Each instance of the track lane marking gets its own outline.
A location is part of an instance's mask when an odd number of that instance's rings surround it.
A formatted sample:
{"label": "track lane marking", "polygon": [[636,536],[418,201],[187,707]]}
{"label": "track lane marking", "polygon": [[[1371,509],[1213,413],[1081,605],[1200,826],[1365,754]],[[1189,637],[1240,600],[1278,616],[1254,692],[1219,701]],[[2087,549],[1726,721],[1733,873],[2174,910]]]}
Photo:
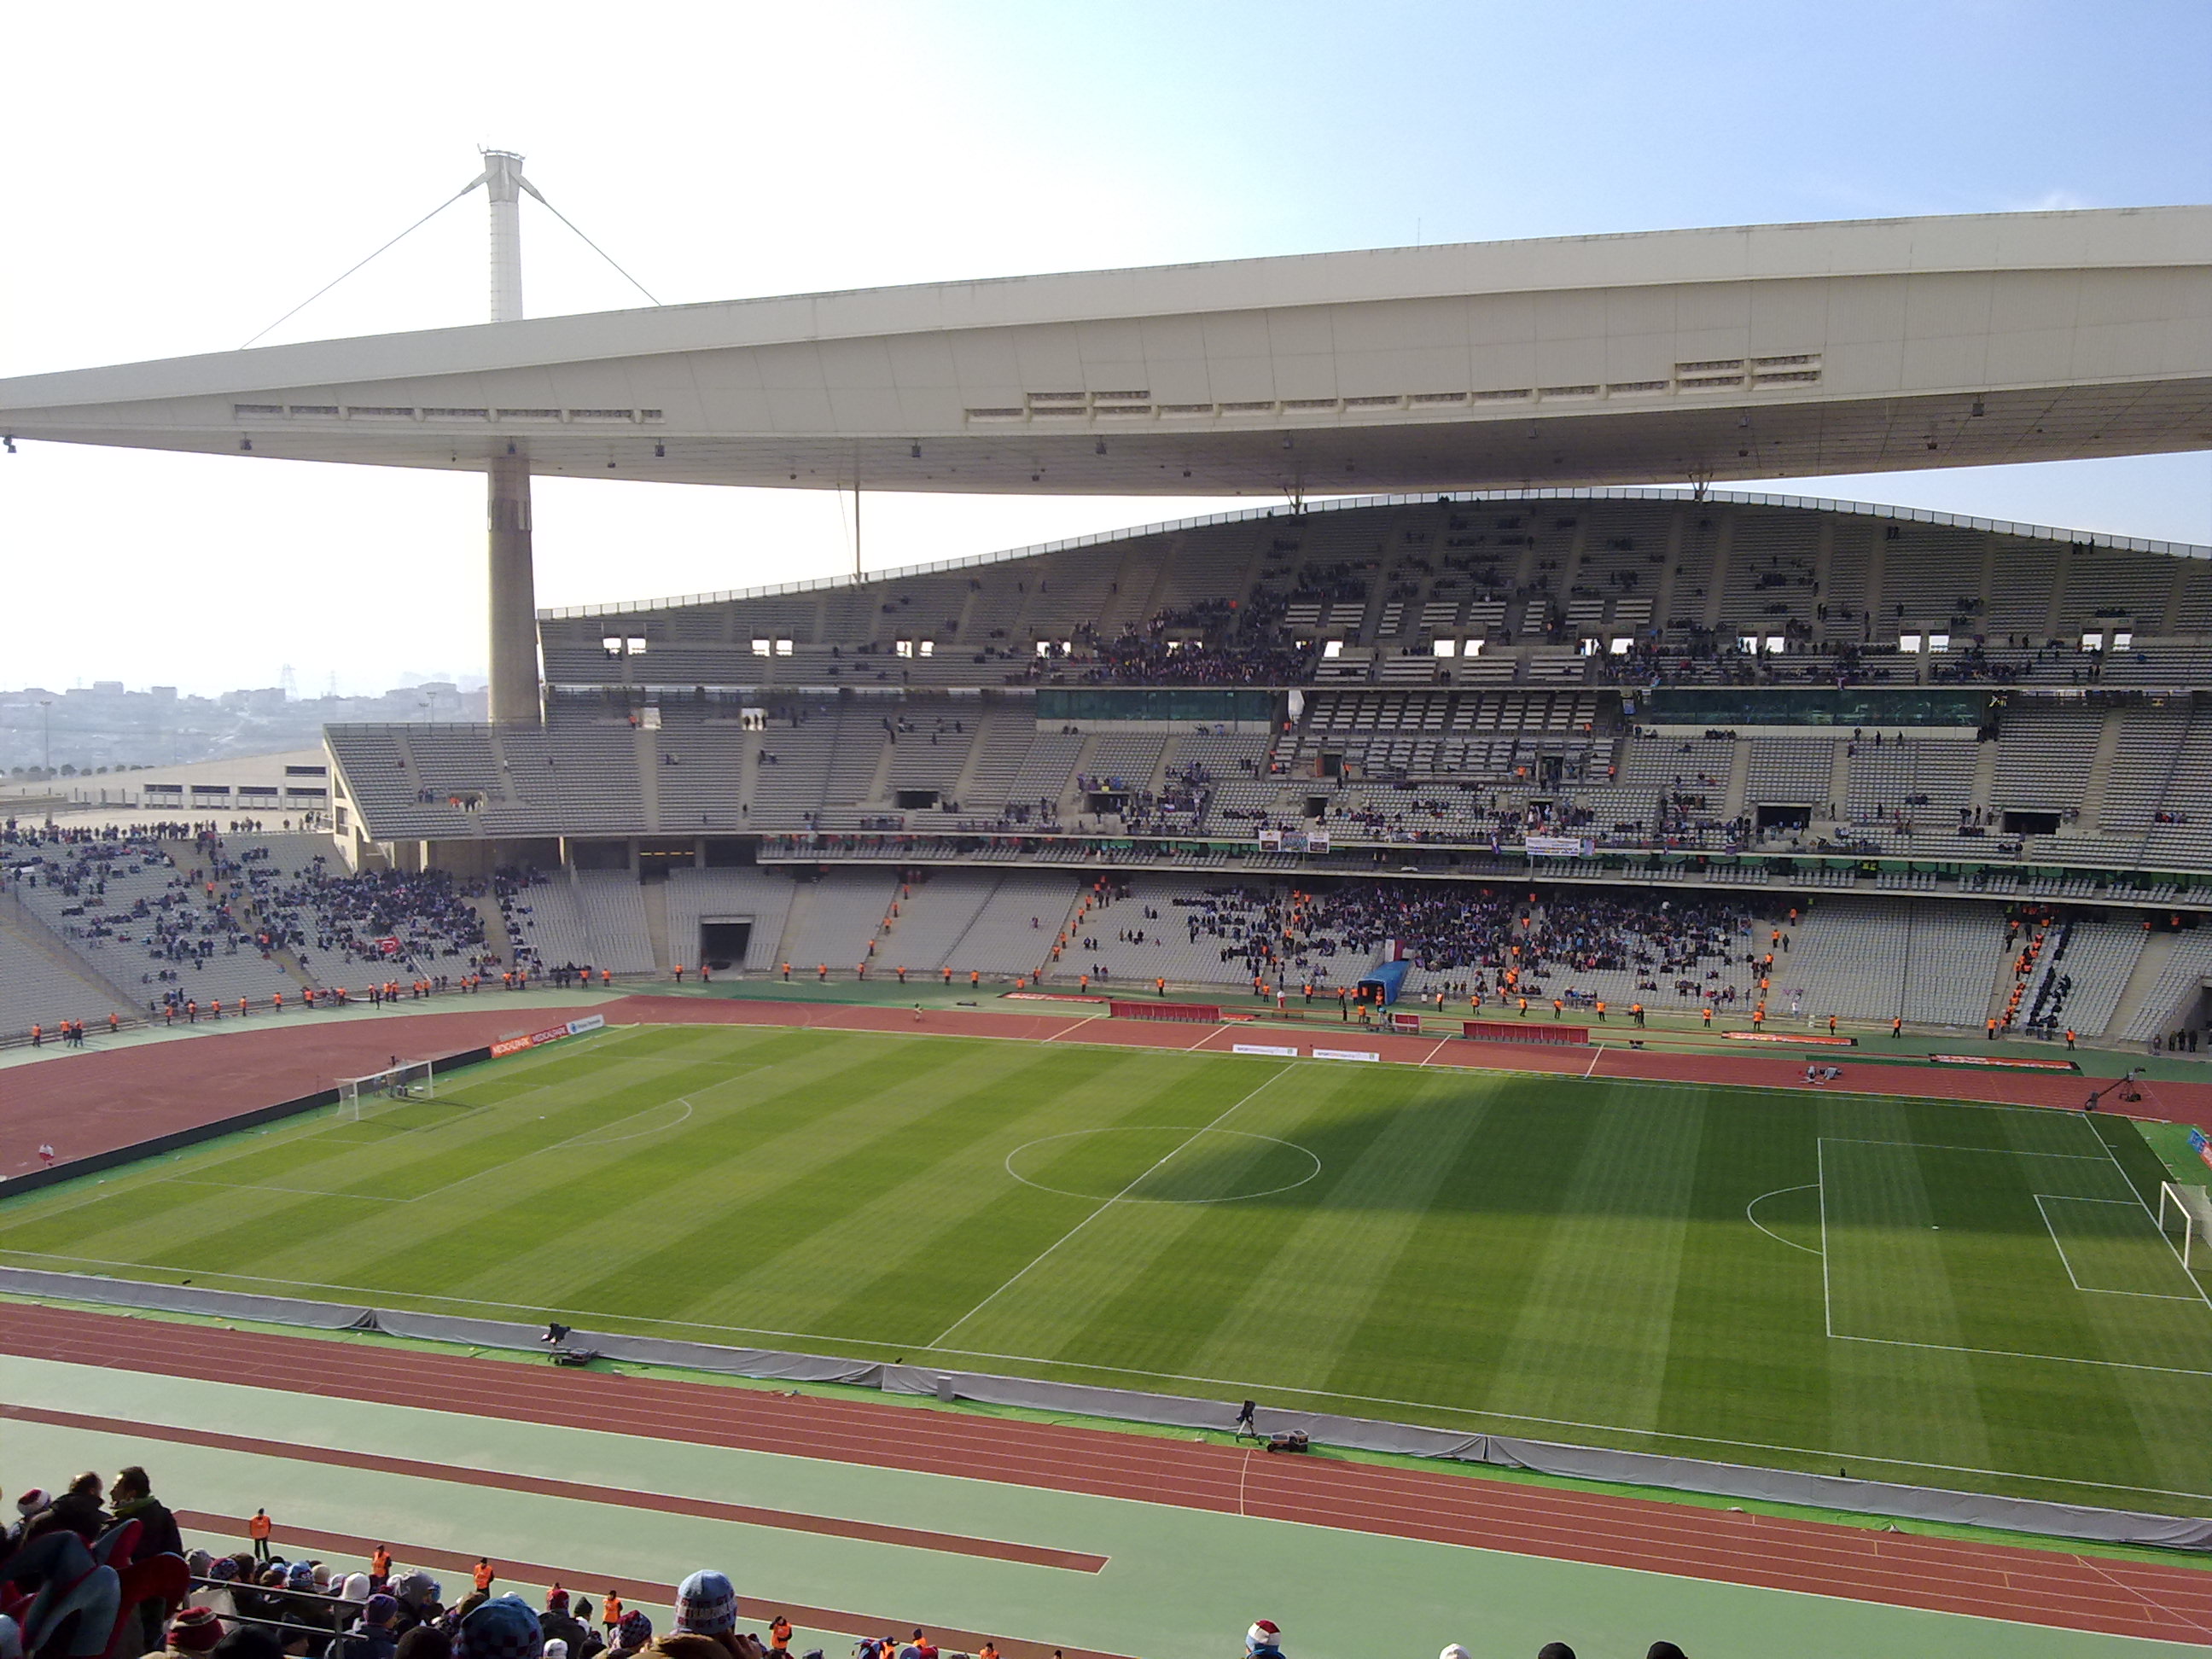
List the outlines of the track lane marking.
{"label": "track lane marking", "polygon": [[0,1401],[0,1419],[86,1431],[115,1434],[236,1453],[471,1486],[836,1537],[1095,1574],[1108,1565],[1108,1556],[917,1528],[462,1466],[9,1403]]}

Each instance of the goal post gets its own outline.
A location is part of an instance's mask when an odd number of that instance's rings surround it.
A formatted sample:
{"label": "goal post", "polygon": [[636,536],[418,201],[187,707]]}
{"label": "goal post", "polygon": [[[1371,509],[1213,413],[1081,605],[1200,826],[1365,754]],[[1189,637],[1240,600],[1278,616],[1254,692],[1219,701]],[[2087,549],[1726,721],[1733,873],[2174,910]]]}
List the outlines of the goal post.
{"label": "goal post", "polygon": [[2212,1244],[2212,1190],[2204,1186],[2166,1182],[2161,1182],[2158,1212],[2159,1230],[2177,1249],[2186,1269],[2193,1266],[2193,1244],[2200,1240]]}
{"label": "goal post", "polygon": [[390,1103],[435,1098],[434,1064],[428,1060],[402,1063],[362,1077],[337,1079],[337,1121],[358,1121],[368,1112]]}

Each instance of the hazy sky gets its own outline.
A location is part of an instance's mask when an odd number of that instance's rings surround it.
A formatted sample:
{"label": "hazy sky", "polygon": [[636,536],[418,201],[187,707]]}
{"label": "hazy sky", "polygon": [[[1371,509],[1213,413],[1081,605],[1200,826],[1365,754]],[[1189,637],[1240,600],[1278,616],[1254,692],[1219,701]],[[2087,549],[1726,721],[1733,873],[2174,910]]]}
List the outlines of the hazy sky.
{"label": "hazy sky", "polygon": [[[2212,200],[2212,4],[2134,0],[1547,3],[1092,3],[585,6],[124,4],[13,9],[6,27],[10,148],[0,179],[0,376],[234,348],[471,178],[479,143],[523,150],[534,183],[665,301],[1364,246],[1767,222]],[[482,484],[463,477],[23,444],[0,465],[0,687],[113,678],[204,690],[274,682],[289,663],[304,690],[381,689],[404,671],[482,672]],[[830,495],[541,479],[536,483],[539,602],[552,605],[744,586],[849,568],[848,509]],[[2212,455],[1762,485],[2212,544]],[[479,321],[486,307],[484,208],[472,196],[269,337],[295,340]],[[867,503],[869,565],[900,565],[1218,508],[1224,502],[878,496]],[[548,214],[525,203],[526,299],[533,315],[642,302]]]}

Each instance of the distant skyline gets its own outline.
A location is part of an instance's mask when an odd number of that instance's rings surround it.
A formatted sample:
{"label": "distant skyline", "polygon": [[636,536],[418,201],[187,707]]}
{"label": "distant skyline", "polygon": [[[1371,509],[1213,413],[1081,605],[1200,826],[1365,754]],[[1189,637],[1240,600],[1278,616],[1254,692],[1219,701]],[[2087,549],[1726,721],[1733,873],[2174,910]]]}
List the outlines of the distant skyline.
{"label": "distant skyline", "polygon": [[[1616,0],[1534,9],[1508,4],[1125,3],[1091,9],[992,4],[665,7],[648,30],[607,29],[603,10],[549,5],[513,20],[398,0],[367,31],[352,15],[246,3],[210,19],[148,8],[129,22],[59,7],[10,19],[10,48],[43,70],[10,88],[18,130],[70,137],[17,155],[0,188],[15,258],[0,266],[0,375],[232,349],[463,185],[479,142],[520,149],[552,203],[666,301],[1365,246],[1723,224],[2212,200],[2212,107],[2199,83],[2212,52],[2212,9],[2199,3],[1711,3],[1695,15]],[[288,662],[304,696],[382,691],[412,662],[482,672],[482,485],[465,477],[24,444],[0,461],[0,532],[14,623],[0,639],[0,684],[174,684],[189,694],[276,682]],[[834,574],[853,568],[849,497],[540,479],[536,496],[540,605],[606,602]],[[1758,489],[2212,544],[2212,453],[1759,484]],[[865,559],[872,570],[1259,503],[1255,501],[869,496]],[[470,198],[269,336],[270,341],[378,333],[482,319],[484,210]],[[525,204],[526,301],[532,315],[636,305],[640,296],[535,204]],[[376,118],[301,122],[307,106]]]}

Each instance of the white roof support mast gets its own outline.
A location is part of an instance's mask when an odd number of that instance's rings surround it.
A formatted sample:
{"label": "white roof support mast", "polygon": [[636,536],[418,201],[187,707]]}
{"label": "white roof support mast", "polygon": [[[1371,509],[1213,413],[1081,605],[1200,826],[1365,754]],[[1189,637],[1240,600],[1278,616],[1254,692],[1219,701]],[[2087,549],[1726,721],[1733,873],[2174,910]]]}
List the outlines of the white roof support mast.
{"label": "white roof support mast", "polygon": [[544,199],[522,173],[523,156],[514,153],[493,150],[483,152],[485,167],[477,182],[487,186],[490,217],[489,319],[495,323],[521,320],[524,317],[521,283],[520,202],[523,191]]}

